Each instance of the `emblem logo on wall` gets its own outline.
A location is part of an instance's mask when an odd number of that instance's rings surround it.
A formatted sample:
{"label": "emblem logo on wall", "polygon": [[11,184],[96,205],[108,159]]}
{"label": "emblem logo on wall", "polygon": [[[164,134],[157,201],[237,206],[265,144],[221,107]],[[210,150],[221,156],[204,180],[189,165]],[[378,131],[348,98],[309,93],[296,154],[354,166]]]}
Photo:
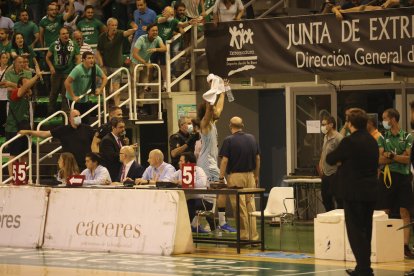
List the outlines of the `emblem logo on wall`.
{"label": "emblem logo on wall", "polygon": [[229,52],[226,61],[227,66],[231,67],[236,69],[229,70],[228,75],[229,77],[239,72],[255,69],[256,67],[258,58],[252,46],[254,46],[253,35],[254,37],[254,32],[249,28],[245,29],[243,23],[238,23],[240,24],[229,27],[229,32],[231,35],[229,46],[233,48]]}

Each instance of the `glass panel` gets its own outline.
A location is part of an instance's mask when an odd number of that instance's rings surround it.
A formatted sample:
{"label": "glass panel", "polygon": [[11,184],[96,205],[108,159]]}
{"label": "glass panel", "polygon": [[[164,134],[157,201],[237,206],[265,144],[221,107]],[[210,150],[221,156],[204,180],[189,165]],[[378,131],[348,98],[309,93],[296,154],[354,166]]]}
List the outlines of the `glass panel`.
{"label": "glass panel", "polygon": [[323,135],[320,133],[307,133],[306,121],[313,120],[319,121],[331,112],[331,95],[296,95],[296,125],[297,157],[296,161],[298,174],[314,174],[316,166],[319,161],[323,140]]}

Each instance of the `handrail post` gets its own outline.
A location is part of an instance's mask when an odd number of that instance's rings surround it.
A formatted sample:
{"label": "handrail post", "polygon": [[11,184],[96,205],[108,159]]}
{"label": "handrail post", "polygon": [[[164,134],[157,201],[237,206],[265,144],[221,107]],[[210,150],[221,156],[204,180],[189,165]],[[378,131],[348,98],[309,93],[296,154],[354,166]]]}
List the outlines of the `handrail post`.
{"label": "handrail post", "polygon": [[26,136],[28,140],[28,147],[29,151],[28,155],[29,173],[29,184],[33,184],[33,181],[32,176],[33,178],[32,171],[32,166],[33,168],[32,159],[32,137],[28,135],[26,135]]}
{"label": "handrail post", "polygon": [[128,69],[125,68],[125,70],[127,73],[128,89],[129,107],[129,118],[130,120],[134,119],[133,104],[132,100],[133,102],[131,87],[131,75]]}
{"label": "handrail post", "polygon": [[[159,66],[157,64],[158,72],[158,85],[159,89],[158,98],[158,119],[161,120],[162,120],[161,102],[161,97],[162,99],[161,92],[162,88],[161,87],[162,83],[160,82],[162,81],[161,78],[161,70]],[[167,73],[168,75],[168,72]]]}
{"label": "handrail post", "polygon": [[[106,97],[107,99],[106,92],[106,87],[103,92],[103,108],[104,112],[103,117],[103,122],[106,123],[107,123],[106,112],[107,114],[107,109],[106,104],[107,100]],[[101,116],[101,114],[98,115]]]}
{"label": "handrail post", "polygon": [[166,78],[167,92],[171,92],[171,43],[172,42],[168,41],[166,43],[166,49],[167,47],[166,54]]}
{"label": "handrail post", "polygon": [[196,88],[196,54],[195,54],[197,47],[198,43],[197,42],[197,26],[194,26],[192,29],[192,33],[191,31],[192,37],[191,41],[192,43],[193,51],[191,51],[191,58],[190,56],[191,62],[191,69],[192,67],[191,76],[191,89],[194,91]]}
{"label": "handrail post", "polygon": [[133,106],[134,120],[136,120],[138,119],[137,108],[137,93],[136,88],[137,78],[137,74],[138,64],[136,64],[133,68],[133,79],[131,83],[132,83],[133,87],[132,86],[133,92],[133,102],[134,102]]}

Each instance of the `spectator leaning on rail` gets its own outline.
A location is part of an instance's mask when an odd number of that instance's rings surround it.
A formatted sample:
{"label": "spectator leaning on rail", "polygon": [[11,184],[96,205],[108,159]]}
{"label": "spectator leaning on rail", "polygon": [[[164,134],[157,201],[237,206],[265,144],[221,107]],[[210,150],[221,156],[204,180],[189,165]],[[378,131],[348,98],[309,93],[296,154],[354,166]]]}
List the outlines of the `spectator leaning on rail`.
{"label": "spectator leaning on rail", "polygon": [[33,21],[29,20],[29,15],[28,11],[23,9],[19,13],[19,20],[14,26],[14,32],[17,33],[21,33],[23,36],[25,40],[26,44],[32,48],[35,48],[39,40],[39,28]]}
{"label": "spectator leaning on rail", "polygon": [[[102,93],[105,86],[107,82],[107,78],[99,66],[95,64],[95,55],[91,52],[84,52],[82,58],[82,62],[74,67],[65,81],[66,95],[67,99],[70,101],[70,105],[75,101],[75,108],[81,111],[81,113],[85,113],[89,110],[90,106],[88,103],[88,95],[84,95],[91,89],[92,94],[99,95]],[[102,80],[99,87],[97,87],[97,78],[100,78]],[[89,124],[89,116],[85,116],[85,122]],[[79,97],[83,96],[83,98]]]}
{"label": "spectator leaning on rail", "polygon": [[[30,109],[29,98],[31,95],[31,88],[41,76],[41,72],[38,66],[36,68],[36,74],[33,78],[20,77],[17,83],[17,87],[10,87],[8,91],[9,110],[5,125],[6,140],[10,140],[16,136],[18,131],[23,128],[31,128],[29,110]],[[11,159],[20,154],[28,148],[28,142],[26,137],[21,137],[11,143],[8,147]],[[10,177],[12,174],[12,164],[9,164],[8,168]],[[19,159],[22,162],[26,161],[26,156]],[[21,57],[17,58],[21,60]]]}
{"label": "spectator leaning on rail", "polygon": [[50,3],[47,8],[47,13],[45,17],[43,17],[39,24],[40,30],[40,42],[43,47],[49,47],[55,41],[59,38],[59,33],[61,29],[64,25],[64,22],[68,20],[74,13],[74,0],[69,0],[69,11],[64,14],[58,14],[58,8],[55,3]]}
{"label": "spectator leaning on rail", "polygon": [[59,35],[59,39],[53,42],[50,46],[46,55],[46,62],[50,70],[51,76],[51,87],[49,99],[48,111],[50,115],[56,111],[56,103],[59,92],[62,96],[62,110],[68,110],[67,102],[66,100],[64,83],[70,73],[75,66],[75,65],[80,63],[81,59],[78,45],[69,38],[69,33],[68,28],[64,27],[60,29]]}
{"label": "spectator leaning on rail", "polygon": [[78,164],[81,169],[84,169],[85,157],[88,152],[91,152],[91,145],[94,135],[94,131],[91,126],[82,123],[79,110],[71,110],[68,125],[59,126],[49,131],[42,131],[22,130],[18,133],[25,135],[30,135],[38,137],[45,138],[52,137],[60,140],[63,152],[68,152],[72,153],[75,157]]}
{"label": "spectator leaning on rail", "polygon": [[77,26],[78,30],[82,32],[84,39],[85,42],[89,44],[96,44],[98,43],[98,39],[100,34],[106,31],[106,26],[99,20],[95,18],[94,17],[94,8],[92,5],[88,5],[85,7],[84,14],[84,18],[79,21],[78,20]]}
{"label": "spectator leaning on rail", "polygon": [[156,182],[170,182],[173,178],[174,173],[175,171],[174,167],[170,164],[164,162],[164,156],[161,150],[157,149],[153,149],[149,154],[148,162],[149,166],[145,170],[141,178],[135,179],[135,184],[139,185],[144,184],[156,184]]}
{"label": "spectator leaning on rail", "polygon": [[85,157],[85,163],[86,169],[81,172],[81,175],[85,175],[84,185],[107,185],[111,183],[111,178],[107,168],[101,165],[101,159],[99,155],[91,152],[92,153],[87,153]]}
{"label": "spectator leaning on rail", "polygon": [[[99,36],[97,50],[96,54],[97,60],[97,64],[102,67],[105,71],[106,75],[109,76],[119,69],[123,64],[122,60],[123,58],[123,47],[126,37],[128,37],[134,33],[136,29],[130,29],[126,31],[120,30],[118,28],[118,20],[115,18],[109,18],[107,21],[107,30]],[[118,72],[118,74],[112,77],[111,80],[112,87],[111,88],[111,93],[118,90],[120,87],[121,78],[122,74]],[[120,103],[120,94],[114,95],[114,102],[117,107]]]}
{"label": "spectator leaning on rail", "polygon": [[217,0],[213,8],[214,20],[215,23],[220,22],[226,22],[236,20],[240,20],[243,15],[244,11],[244,7],[242,2],[240,1],[242,0]]}

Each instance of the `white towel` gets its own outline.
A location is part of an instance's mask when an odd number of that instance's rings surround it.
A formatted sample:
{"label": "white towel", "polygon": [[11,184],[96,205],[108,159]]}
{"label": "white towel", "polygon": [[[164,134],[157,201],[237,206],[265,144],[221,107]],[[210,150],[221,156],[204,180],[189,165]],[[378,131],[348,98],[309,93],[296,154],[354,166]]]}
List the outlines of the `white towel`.
{"label": "white towel", "polygon": [[225,87],[223,79],[213,74],[209,74],[207,77],[207,82],[211,81],[211,85],[210,90],[203,94],[204,101],[205,100],[211,104],[209,105],[214,105],[215,102],[218,95],[224,92],[225,92]]}

